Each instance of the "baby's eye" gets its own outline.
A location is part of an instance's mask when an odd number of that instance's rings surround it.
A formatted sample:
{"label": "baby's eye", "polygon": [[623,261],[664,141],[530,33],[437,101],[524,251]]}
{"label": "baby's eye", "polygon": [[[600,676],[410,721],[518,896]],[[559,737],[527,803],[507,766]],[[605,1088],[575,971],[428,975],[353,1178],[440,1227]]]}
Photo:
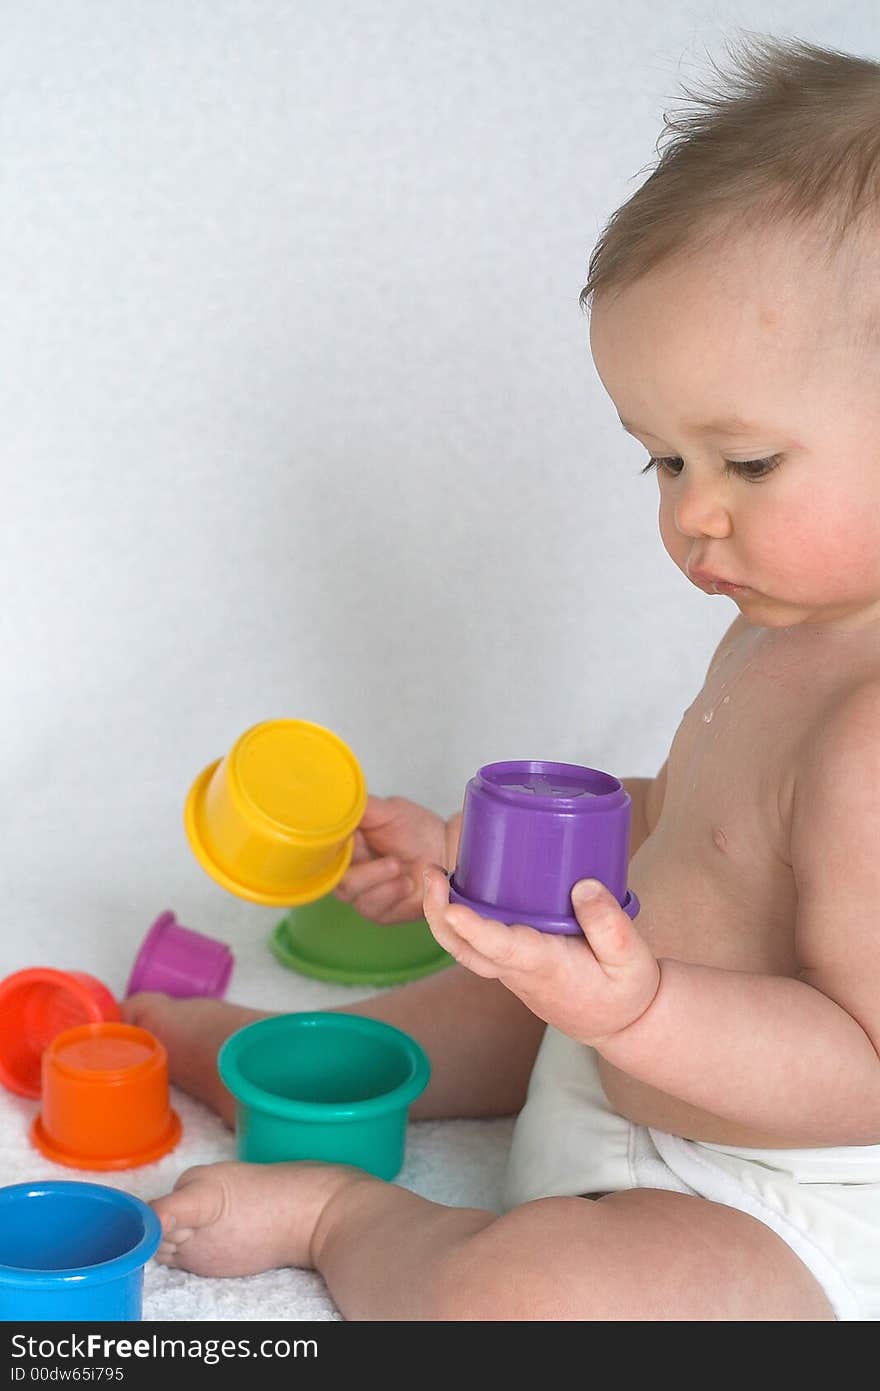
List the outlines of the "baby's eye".
{"label": "baby's eye", "polygon": [[674,476],[678,476],[680,472],[683,461],[679,458],[665,457],[659,457],[651,456],[647,464],[640,470],[643,475],[656,468],[659,471],[670,473]]}
{"label": "baby's eye", "polygon": [[[731,470],[752,481],[759,481],[769,475],[781,461],[781,454],[762,459],[749,461],[725,461],[726,470]],[[674,477],[678,477],[684,464],[680,457],[652,457],[640,471],[643,475],[655,468]]]}

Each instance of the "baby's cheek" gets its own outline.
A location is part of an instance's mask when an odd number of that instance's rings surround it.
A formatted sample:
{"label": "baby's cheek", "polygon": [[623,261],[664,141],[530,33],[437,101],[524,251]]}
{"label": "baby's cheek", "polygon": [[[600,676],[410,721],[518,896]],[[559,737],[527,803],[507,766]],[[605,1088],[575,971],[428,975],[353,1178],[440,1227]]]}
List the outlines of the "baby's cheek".
{"label": "baby's cheek", "polygon": [[661,500],[658,519],[661,539],[667,553],[675,564],[685,573],[687,561],[694,547],[694,541],[691,537],[683,535],[676,527],[671,507]]}
{"label": "baby's cheek", "polygon": [[770,583],[775,580],[781,593],[794,602],[837,603],[853,602],[880,593],[880,513],[873,507],[843,507],[839,498],[818,496],[797,509],[790,507],[755,538],[757,569]]}

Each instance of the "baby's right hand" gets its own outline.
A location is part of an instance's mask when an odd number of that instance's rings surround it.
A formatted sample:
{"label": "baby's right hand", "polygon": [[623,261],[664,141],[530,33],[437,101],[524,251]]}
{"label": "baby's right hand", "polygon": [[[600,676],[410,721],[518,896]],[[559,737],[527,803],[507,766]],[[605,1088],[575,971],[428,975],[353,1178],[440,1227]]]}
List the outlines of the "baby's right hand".
{"label": "baby's right hand", "polygon": [[446,859],[446,821],[435,813],[401,797],[383,798],[369,795],[361,822],[354,835],[354,849],[350,866],[335,890],[336,897],[351,904],[361,915],[382,925],[413,921],[423,918],[423,870],[430,864],[444,864]]}

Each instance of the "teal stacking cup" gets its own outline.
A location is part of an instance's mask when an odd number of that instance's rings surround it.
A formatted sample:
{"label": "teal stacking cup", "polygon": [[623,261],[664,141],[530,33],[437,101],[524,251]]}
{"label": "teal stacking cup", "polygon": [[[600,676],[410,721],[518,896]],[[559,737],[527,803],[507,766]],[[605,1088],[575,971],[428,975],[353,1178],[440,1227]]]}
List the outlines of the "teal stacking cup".
{"label": "teal stacking cup", "polygon": [[420,1045],[406,1033],[382,1021],[334,1012],[303,1012],[273,1016],[246,1026],[228,1038],[218,1054],[218,1068],[223,1081],[236,1100],[237,1157],[254,1163],[309,1159],[351,1164],[384,1179],[394,1179],[403,1163],[409,1104],[424,1091],[430,1076],[430,1062]]}
{"label": "teal stacking cup", "polygon": [[0,1188],[0,1321],[80,1322],[139,1321],[142,1315],[143,1268],[160,1244],[161,1224],[151,1208],[134,1196],[108,1186],[67,1180],[24,1183]]}

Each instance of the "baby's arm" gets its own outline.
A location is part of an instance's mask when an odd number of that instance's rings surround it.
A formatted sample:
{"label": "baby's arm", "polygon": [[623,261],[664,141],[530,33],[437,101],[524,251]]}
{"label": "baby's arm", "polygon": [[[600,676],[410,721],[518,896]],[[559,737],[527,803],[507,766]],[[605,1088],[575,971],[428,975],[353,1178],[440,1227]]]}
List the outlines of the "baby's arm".
{"label": "baby's arm", "polygon": [[796,978],[727,970],[666,958],[658,963],[649,947],[649,924],[633,924],[601,884],[587,901],[577,885],[571,897],[585,938],[555,938],[523,926],[507,928],[449,903],[440,876],[428,875],[425,905],[434,934],[467,967],[487,979],[499,979],[537,1013],[568,1035],[594,1048],[615,1067],[666,1094],[767,1138],[739,1142],[779,1147],[880,1144],[880,936],[876,924],[880,887],[880,862],[876,854],[880,812],[880,683],[858,689],[811,736],[796,782],[791,842],[792,865],[798,892],[796,943],[802,969]]}
{"label": "baby's arm", "polygon": [[796,948],[801,970],[796,978],[727,971],[671,960],[661,962],[661,984],[653,1004],[640,1021],[599,1048],[613,1065],[700,1108],[782,1137],[779,1145],[880,1144],[880,934],[876,925],[880,894],[880,862],[876,850],[880,828],[880,682],[857,688],[820,726],[807,732],[794,790],[790,845],[792,868],[797,889]]}

